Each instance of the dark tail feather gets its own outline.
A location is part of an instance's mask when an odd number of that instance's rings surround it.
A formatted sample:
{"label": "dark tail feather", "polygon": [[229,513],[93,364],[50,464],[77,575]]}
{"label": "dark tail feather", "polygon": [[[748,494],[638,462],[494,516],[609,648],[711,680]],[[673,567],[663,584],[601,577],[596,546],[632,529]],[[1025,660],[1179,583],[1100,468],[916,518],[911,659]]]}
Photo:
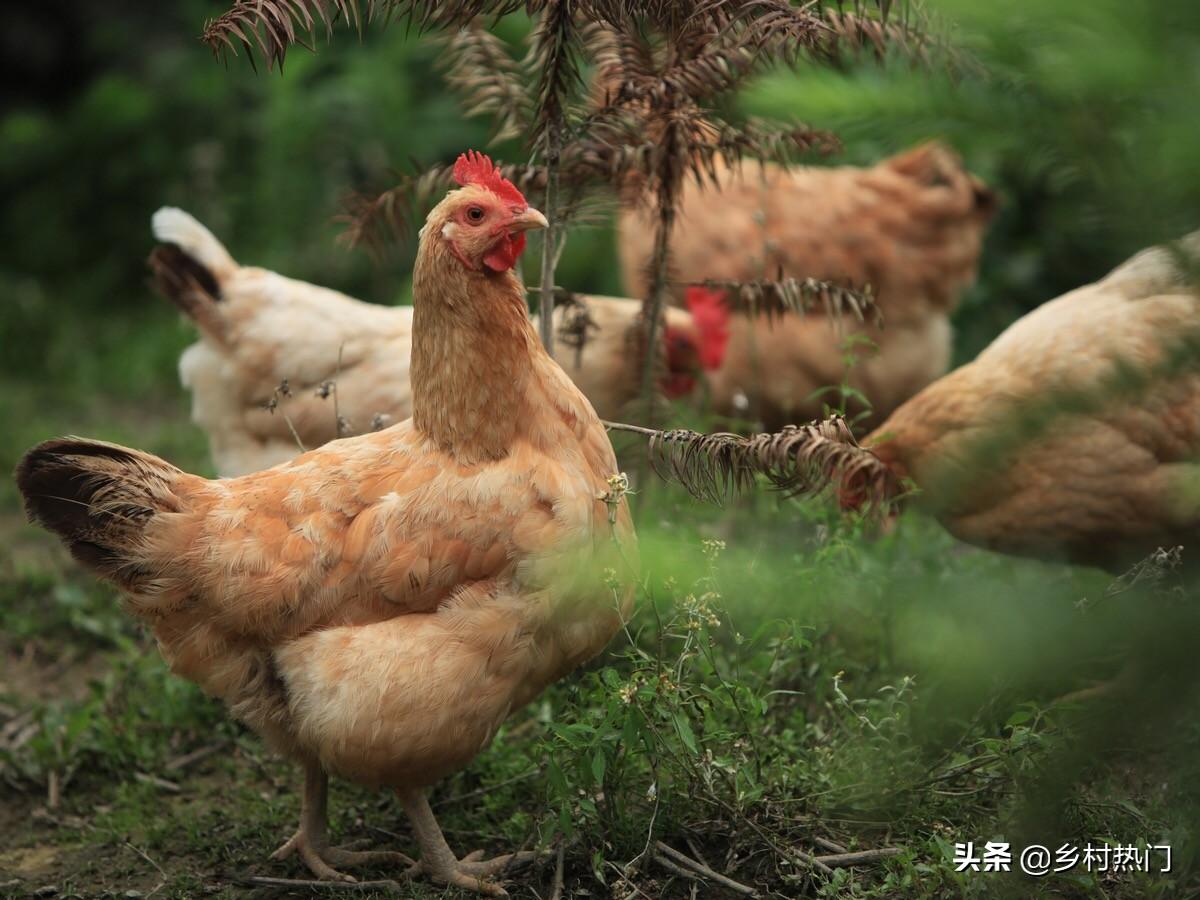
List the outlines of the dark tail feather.
{"label": "dark tail feather", "polygon": [[144,532],[157,514],[181,510],[181,504],[171,487],[182,471],[149,454],[108,443],[75,438],[49,440],[29,451],[18,464],[15,477],[29,519],[55,533],[80,563],[122,587],[133,590],[148,573],[145,565]]}
{"label": "dark tail feather", "polygon": [[175,245],[165,244],[154,248],[148,260],[154,288],[163,296],[172,302],[202,330],[218,340],[223,339],[224,325],[220,311],[216,305],[221,299],[220,285],[212,272]]}

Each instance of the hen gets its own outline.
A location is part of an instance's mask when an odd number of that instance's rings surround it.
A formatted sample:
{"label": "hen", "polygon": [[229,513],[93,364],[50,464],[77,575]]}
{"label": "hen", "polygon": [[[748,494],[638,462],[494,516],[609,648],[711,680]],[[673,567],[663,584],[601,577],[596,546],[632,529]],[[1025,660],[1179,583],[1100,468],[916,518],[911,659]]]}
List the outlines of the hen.
{"label": "hen", "polygon": [[[297,456],[302,446],[312,448],[349,433],[358,433],[406,419],[412,411],[409,365],[413,315],[411,307],[383,307],[260,268],[238,265],[217,238],[197,220],[180,209],[162,208],[153,216],[153,234],[161,242],[149,259],[157,289],[179,307],[197,327],[201,339],[185,351],[180,360],[180,379],[193,395],[192,419],[209,435],[211,452],[219,475],[230,477],[257,471]],[[579,296],[579,306],[555,309],[561,364],[603,418],[618,418],[640,388],[640,353],[636,352],[641,303],[620,298]],[[663,349],[665,367],[662,388],[671,397],[692,391],[701,354],[700,337],[688,313],[674,308],[666,312]],[[277,393],[286,384],[286,398]]]}
{"label": "hen", "polygon": [[542,348],[526,314],[522,287],[511,270],[525,246],[525,231],[547,224],[485,156],[464,154],[453,169],[460,186],[431,210],[421,235],[414,273],[411,370],[413,418],[381,431],[332,443],[272,469],[231,480],[204,480],[140,451],[73,437],[46,442],[26,454],[15,473],[30,518],[56,533],[80,562],[124,591],[127,608],[151,627],[173,671],[198,683],[277,749],[304,765],[306,781],[300,828],[280,853],[297,852],[320,878],[342,877],[332,866],[364,861],[360,855],[329,847],[325,835],[325,773],[395,790],[410,819],[422,855],[416,869],[441,882],[499,896],[504,891],[487,879],[515,858],[484,861],[452,854],[426,801],[425,788],[472,761],[510,713],[605,646],[631,605],[636,543],[609,439],[588,401]]}
{"label": "hen", "polygon": [[[869,399],[876,423],[948,368],[951,350],[950,314],[975,275],[984,232],[995,204],[990,190],[966,171],[952,150],[931,142],[869,168],[794,168],[718,165],[716,184],[686,182],[669,250],[673,276],[681,281],[723,280],[744,281],[783,276],[828,280],[855,286],[871,285],[883,314],[884,326],[849,324],[818,316],[766,318],[732,315],[725,358],[709,376],[714,408],[721,414],[757,420],[771,430],[821,415],[824,396],[817,391],[844,383]],[[625,291],[632,297],[645,296],[654,211],[628,205],[620,216],[619,246]],[[857,343],[850,349],[860,360],[847,368],[845,343],[858,338],[869,340],[874,350]]]}
{"label": "hen", "polygon": [[[971,543],[1016,555],[1063,559],[1118,571],[1162,546],[1200,544],[1200,373],[1195,366],[1200,335],[1200,231],[1181,242],[1194,261],[1190,270],[1175,249],[1160,247],[1141,252],[1101,280],[1048,302],[1009,327],[974,361],[935,382],[899,408],[864,443],[898,475],[912,478],[920,489],[917,501],[928,506],[953,535]],[[843,487],[843,502],[854,507],[864,499],[858,484]]]}
{"label": "hen", "polygon": [[[286,277],[265,269],[239,265],[209,230],[181,209],[163,208],[153,216],[153,232],[161,243],[149,259],[156,287],[188,316],[198,329],[201,339],[182,354],[179,367],[182,384],[193,393],[192,419],[206,431],[219,475],[235,476],[264,469],[297,456],[303,447],[318,447],[342,433],[368,431],[374,423],[390,424],[410,417],[412,410],[409,366],[413,314],[412,307],[386,307],[356,300],[336,291]],[[281,399],[275,391],[284,384],[290,395]],[[336,382],[336,415],[329,382]],[[286,402],[285,415],[274,410],[280,400]]]}

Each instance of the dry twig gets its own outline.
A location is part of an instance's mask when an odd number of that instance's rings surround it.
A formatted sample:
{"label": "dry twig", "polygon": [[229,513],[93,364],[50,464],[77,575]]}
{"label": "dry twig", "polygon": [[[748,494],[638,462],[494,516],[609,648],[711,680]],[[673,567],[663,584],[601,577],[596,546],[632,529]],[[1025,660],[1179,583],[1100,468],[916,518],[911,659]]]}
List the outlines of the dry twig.
{"label": "dry twig", "polygon": [[894,847],[876,849],[820,856],[814,859],[830,868],[841,868],[868,863],[876,862],[903,853],[903,848]]}
{"label": "dry twig", "polygon": [[676,873],[694,880],[697,876],[720,885],[727,889],[744,896],[758,896],[755,888],[745,885],[717,872],[700,862],[691,858],[669,846],[664,842],[659,840],[655,842],[656,851],[655,858],[660,864],[668,862],[663,857],[669,857],[670,861],[692,871]]}
{"label": "dry twig", "polygon": [[609,429],[640,434],[649,438],[648,453],[654,472],[665,480],[675,480],[699,500],[721,505],[732,495],[750,488],[759,474],[765,477],[773,486],[791,496],[816,495],[832,484],[848,486],[879,507],[886,507],[900,499],[904,492],[901,480],[868,449],[859,446],[843,417],[837,417],[750,437],[727,433],[704,434],[684,429],[664,431],[620,423],[604,422]]}
{"label": "dry twig", "polygon": [[367,881],[347,882],[343,881],[292,879],[263,876],[246,876],[233,879],[236,883],[253,887],[271,887],[313,891],[322,890],[338,890],[357,893],[376,891],[398,892],[402,890],[401,884],[391,879]]}

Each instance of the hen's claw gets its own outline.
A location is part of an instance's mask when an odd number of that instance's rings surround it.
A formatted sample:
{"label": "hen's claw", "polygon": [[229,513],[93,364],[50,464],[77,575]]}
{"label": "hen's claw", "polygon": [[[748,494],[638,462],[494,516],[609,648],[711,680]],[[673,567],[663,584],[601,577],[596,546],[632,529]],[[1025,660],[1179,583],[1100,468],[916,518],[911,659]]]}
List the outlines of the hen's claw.
{"label": "hen's claw", "polygon": [[412,859],[403,853],[391,851],[360,851],[351,848],[361,846],[364,842],[358,841],[342,846],[328,846],[313,840],[300,829],[270,856],[275,860],[283,860],[296,853],[317,879],[355,883],[356,878],[339,871],[336,867],[351,867],[367,865],[400,865],[411,868],[416,865]]}
{"label": "hen's claw", "polygon": [[423,791],[418,789],[398,789],[397,794],[405,808],[421,851],[421,859],[405,874],[412,875],[424,874],[435,882],[495,897],[506,897],[508,893],[490,877],[515,866],[523,865],[538,859],[538,853],[526,851],[500,856],[489,860],[482,860],[483,851],[474,851],[460,859],[456,857],[447,844]]}
{"label": "hen's claw", "polygon": [[538,858],[538,854],[531,851],[523,851],[483,860],[484,850],[477,850],[452,863],[429,867],[423,860],[415,863],[406,874],[412,876],[423,874],[435,882],[478,892],[487,896],[509,896],[502,886],[488,878],[510,869],[529,864]]}
{"label": "hen's claw", "polygon": [[327,839],[326,811],[327,797],[327,776],[317,763],[309,762],[305,767],[305,788],[302,797],[301,819],[300,826],[293,836],[271,855],[272,860],[282,860],[296,854],[318,880],[355,883],[355,878],[340,871],[335,867],[385,864],[415,867],[414,861],[404,854],[392,851],[361,851],[354,849],[370,842],[356,841],[343,846],[330,846]]}

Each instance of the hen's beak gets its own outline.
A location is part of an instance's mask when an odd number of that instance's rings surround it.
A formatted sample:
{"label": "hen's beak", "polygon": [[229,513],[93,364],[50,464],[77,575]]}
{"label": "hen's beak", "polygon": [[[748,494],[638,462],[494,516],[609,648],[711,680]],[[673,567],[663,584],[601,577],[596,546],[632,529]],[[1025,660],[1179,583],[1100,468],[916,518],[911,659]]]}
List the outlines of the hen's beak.
{"label": "hen's beak", "polygon": [[512,232],[521,232],[548,227],[548,223],[544,215],[534,208],[528,207],[522,212],[515,214],[510,221],[508,229]]}

